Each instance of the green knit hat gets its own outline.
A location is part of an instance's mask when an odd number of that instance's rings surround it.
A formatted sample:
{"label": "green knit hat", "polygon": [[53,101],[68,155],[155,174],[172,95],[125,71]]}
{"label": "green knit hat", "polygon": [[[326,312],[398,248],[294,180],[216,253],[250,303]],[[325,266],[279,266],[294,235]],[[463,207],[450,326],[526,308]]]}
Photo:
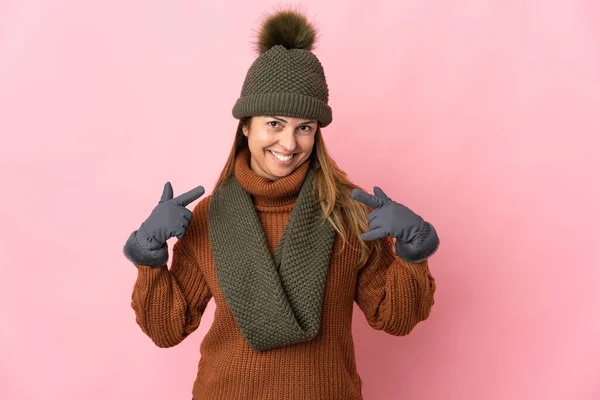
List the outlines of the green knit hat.
{"label": "green knit hat", "polygon": [[328,103],[329,93],[323,68],[319,60],[311,51],[315,42],[316,31],[304,15],[296,11],[279,11],[265,19],[260,30],[257,48],[260,55],[253,63],[247,73],[240,96],[233,108],[233,116],[238,119],[251,116],[265,115],[278,115],[319,121],[322,128],[328,125],[332,122],[332,111]]}

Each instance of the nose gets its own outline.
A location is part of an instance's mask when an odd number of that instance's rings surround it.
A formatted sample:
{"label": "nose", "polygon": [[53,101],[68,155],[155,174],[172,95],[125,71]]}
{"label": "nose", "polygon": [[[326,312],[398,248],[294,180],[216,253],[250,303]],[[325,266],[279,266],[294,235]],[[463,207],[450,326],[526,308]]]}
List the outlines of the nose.
{"label": "nose", "polygon": [[287,127],[280,133],[279,144],[288,152],[293,152],[297,146],[297,142],[294,130],[292,127]]}

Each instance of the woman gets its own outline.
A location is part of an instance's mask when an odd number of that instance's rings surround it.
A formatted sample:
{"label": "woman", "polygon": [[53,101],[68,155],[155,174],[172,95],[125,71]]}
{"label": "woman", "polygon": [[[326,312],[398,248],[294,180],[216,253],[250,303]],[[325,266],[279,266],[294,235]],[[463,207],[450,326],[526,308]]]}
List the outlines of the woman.
{"label": "woman", "polygon": [[[190,212],[185,206],[205,194],[201,186],[174,198],[171,186],[167,181],[161,200],[145,222],[129,238],[123,251],[139,270],[131,301],[140,327],[159,347],[174,347],[198,327],[207,304],[212,297],[217,305],[213,323],[200,346],[201,357],[193,390],[194,399],[361,399],[361,380],[356,369],[352,333],[353,304],[355,300],[372,327],[397,335],[405,335],[430,314],[436,284],[429,271],[427,258],[437,250],[439,241],[433,226],[376,187],[372,196],[351,183],[326,152],[321,129],[333,121],[325,76],[321,64],[311,51],[316,31],[301,13],[283,10],[265,19],[258,44],[260,55],[250,67],[239,98],[233,109],[233,116],[240,120],[231,153],[211,196],[204,197]],[[177,237],[169,270],[167,239]]]}

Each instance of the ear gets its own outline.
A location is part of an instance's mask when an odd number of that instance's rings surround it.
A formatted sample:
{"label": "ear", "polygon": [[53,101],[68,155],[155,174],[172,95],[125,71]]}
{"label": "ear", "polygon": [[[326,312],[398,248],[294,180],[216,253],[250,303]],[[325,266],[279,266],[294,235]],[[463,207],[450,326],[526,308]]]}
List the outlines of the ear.
{"label": "ear", "polygon": [[248,126],[244,125],[242,127],[242,131],[244,136],[248,137],[249,131],[249,130]]}

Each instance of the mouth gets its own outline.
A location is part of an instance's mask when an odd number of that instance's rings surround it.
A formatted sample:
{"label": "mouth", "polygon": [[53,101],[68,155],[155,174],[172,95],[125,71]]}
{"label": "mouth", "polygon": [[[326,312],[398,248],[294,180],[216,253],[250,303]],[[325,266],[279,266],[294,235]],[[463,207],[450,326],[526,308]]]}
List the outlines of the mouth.
{"label": "mouth", "polygon": [[269,150],[268,149],[269,152],[273,157],[276,160],[280,163],[287,164],[295,157],[295,154],[287,155],[288,156]]}

